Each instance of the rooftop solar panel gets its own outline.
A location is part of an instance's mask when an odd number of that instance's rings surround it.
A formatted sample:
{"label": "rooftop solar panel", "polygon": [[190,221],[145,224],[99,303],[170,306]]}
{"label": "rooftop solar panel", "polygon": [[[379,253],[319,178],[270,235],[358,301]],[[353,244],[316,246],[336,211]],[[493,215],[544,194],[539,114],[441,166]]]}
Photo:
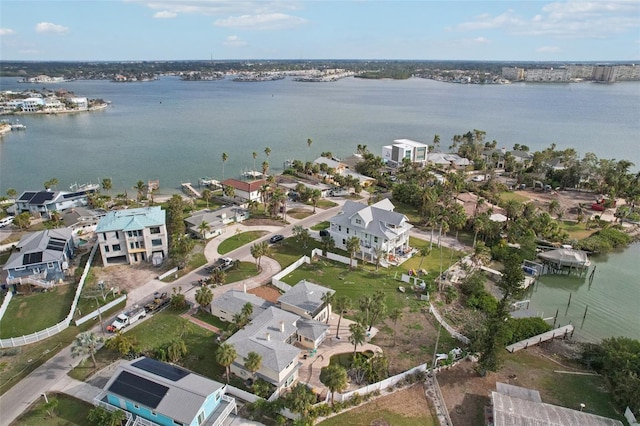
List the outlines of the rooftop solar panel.
{"label": "rooftop solar panel", "polygon": [[109,388],[109,391],[119,395],[132,402],[137,403],[155,409],[165,396],[169,389],[168,387],[133,374],[123,370]]}
{"label": "rooftop solar panel", "polygon": [[33,253],[28,253],[24,254],[23,259],[23,265],[29,265],[33,264],[40,263],[42,262],[43,254],[42,252],[35,252]]}
{"label": "rooftop solar panel", "polygon": [[20,198],[18,201],[27,201],[31,199],[37,193],[35,192],[25,192]]}
{"label": "rooftop solar panel", "polygon": [[33,204],[41,204],[45,202],[46,201],[52,200],[54,196],[54,192],[42,191],[38,193],[31,199],[30,203]]}
{"label": "rooftop solar panel", "polygon": [[53,242],[49,242],[47,246],[46,245],[46,249],[50,250],[59,251],[64,251],[64,244],[62,243]]}
{"label": "rooftop solar panel", "polygon": [[192,373],[176,366],[160,362],[150,358],[144,358],[132,364],[132,366],[172,381],[177,381]]}
{"label": "rooftop solar panel", "polygon": [[87,194],[87,191],[78,191],[80,192],[75,192],[64,194],[63,195],[63,199],[67,199],[76,197],[83,196]]}

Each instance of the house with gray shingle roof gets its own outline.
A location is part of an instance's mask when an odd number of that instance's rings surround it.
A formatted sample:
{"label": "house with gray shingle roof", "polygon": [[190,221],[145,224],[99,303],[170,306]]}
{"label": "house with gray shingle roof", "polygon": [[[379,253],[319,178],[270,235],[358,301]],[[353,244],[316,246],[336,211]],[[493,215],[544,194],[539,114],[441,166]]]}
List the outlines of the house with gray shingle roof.
{"label": "house with gray shingle roof", "polygon": [[237,412],[235,399],[225,395],[227,386],[191,372],[180,367],[144,357],[140,357],[132,361],[121,363],[116,371],[95,400],[96,404],[109,410],[122,409],[127,414],[128,424],[143,425],[194,425],[213,426],[222,425],[232,411]]}
{"label": "house with gray shingle roof", "polygon": [[331,305],[324,303],[322,299],[325,293],[334,294],[334,290],[309,282],[302,280],[278,298],[278,306],[282,309],[296,314],[304,318],[316,320],[321,322],[326,320],[331,315]]}
{"label": "house with gray shingle roof", "polygon": [[242,378],[252,378],[250,373],[244,367],[244,360],[250,352],[254,352],[261,356],[262,360],[261,368],[256,372],[255,376],[261,378],[274,385],[279,389],[287,387],[294,383],[298,375],[299,364],[298,360],[301,350],[293,345],[298,339],[296,322],[301,318],[299,316],[274,307],[270,307],[261,313],[255,318],[243,329],[231,336],[225,343],[233,345],[237,353],[237,358],[231,366],[231,372]]}
{"label": "house with gray shingle roof", "polygon": [[158,206],[110,211],[100,220],[96,228],[96,233],[104,266],[119,264],[134,264],[144,262],[151,262],[155,265],[160,264],[168,254],[168,240],[165,222],[165,211]]}
{"label": "house with gray shingle roof", "polygon": [[8,273],[7,284],[16,284],[22,282],[26,282],[34,284],[46,283],[48,284],[63,279],[69,267],[69,261],[75,250],[71,228],[57,228],[25,234],[16,245],[16,250],[10,256],[3,268]]}
{"label": "house with gray shingle roof", "polygon": [[233,316],[241,312],[244,306],[249,303],[253,306],[253,312],[249,319],[253,319],[272,305],[272,303],[252,294],[237,290],[230,290],[215,298],[211,304],[211,313],[223,321],[229,322],[233,322]]}
{"label": "house with gray shingle roof", "polygon": [[329,220],[330,226],[328,230],[337,248],[346,249],[346,243],[349,238],[356,237],[360,240],[359,256],[363,259],[375,262],[375,249],[379,247],[386,258],[401,254],[409,250],[409,231],[413,226],[408,223],[408,219],[405,215],[393,211],[395,207],[388,199],[384,199],[370,206],[352,201],[346,201],[340,213]]}
{"label": "house with gray shingle roof", "polygon": [[[197,238],[210,239],[223,233],[227,225],[235,222],[239,223],[249,218],[250,214],[248,210],[235,206],[221,208],[214,211],[206,210],[196,212],[185,220],[188,231]],[[205,221],[207,225],[203,236],[203,231],[200,225]]]}

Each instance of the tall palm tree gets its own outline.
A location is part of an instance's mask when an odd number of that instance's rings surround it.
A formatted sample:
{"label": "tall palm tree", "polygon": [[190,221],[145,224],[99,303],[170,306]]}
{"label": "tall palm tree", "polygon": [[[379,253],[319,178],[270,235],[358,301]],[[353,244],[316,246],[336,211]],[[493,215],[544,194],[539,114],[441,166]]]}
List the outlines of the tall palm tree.
{"label": "tall palm tree", "polygon": [[147,185],[141,180],[139,180],[134,187],[135,190],[136,188],[137,194],[137,198],[138,202],[140,202],[144,196],[144,193],[147,189]]}
{"label": "tall palm tree", "polygon": [[319,380],[330,389],[331,395],[332,407],[334,404],[335,392],[344,390],[348,385],[348,378],[346,369],[338,364],[332,364],[321,369]]}
{"label": "tall palm tree", "polygon": [[350,258],[350,262],[349,266],[351,270],[353,267],[353,258],[357,252],[360,248],[360,240],[359,238],[354,236],[346,240],[346,249],[349,254]]}
{"label": "tall palm tree", "polygon": [[213,196],[213,195],[212,191],[208,188],[205,188],[202,192],[201,194],[202,198],[206,203],[206,206],[208,210],[209,208],[209,203]]}
{"label": "tall palm tree", "polygon": [[102,187],[108,194],[112,188],[112,179],[110,178],[106,178],[102,179]]}
{"label": "tall palm tree", "polygon": [[325,323],[328,324],[329,318],[329,314],[331,309],[331,305],[334,303],[335,297],[335,293],[329,292],[331,291],[327,291],[322,294],[321,299],[323,303],[327,308],[327,317]]}
{"label": "tall palm tree", "polygon": [[314,208],[313,213],[316,213],[316,208],[318,203],[322,196],[321,190],[317,189],[313,189],[311,192],[310,199],[312,202]]}
{"label": "tall palm tree", "polygon": [[434,135],[433,144],[433,150],[439,149],[440,143],[440,136],[437,134]]}
{"label": "tall palm tree", "polygon": [[205,286],[202,286],[196,290],[195,297],[196,302],[199,304],[199,308],[205,310],[211,303],[213,298],[213,294],[210,288]]}
{"label": "tall palm tree", "polygon": [[262,173],[263,175],[267,175],[268,174],[269,166],[269,162],[265,160],[262,164]]}
{"label": "tall palm tree", "polygon": [[309,153],[311,146],[313,142],[311,138],[309,138],[307,139],[308,153]]}
{"label": "tall palm tree", "polygon": [[217,363],[222,366],[226,368],[226,374],[227,384],[229,383],[230,375],[230,366],[234,361],[237,356],[237,353],[233,344],[223,343],[218,348],[216,352],[215,357]]}
{"label": "tall palm tree", "polygon": [[256,151],[252,152],[253,164],[253,171],[256,171],[256,160],[258,155]]}
{"label": "tall palm tree", "polygon": [[267,146],[264,151],[264,152],[267,157],[267,159],[268,159],[272,151],[270,147]]}
{"label": "tall palm tree", "polygon": [[349,337],[349,342],[354,345],[354,357],[357,352],[357,346],[365,343],[366,339],[366,332],[364,326],[357,322],[353,322],[349,328],[351,333]]}
{"label": "tall palm tree", "polygon": [[339,320],[337,326],[336,334],[336,338],[340,337],[339,336],[340,323],[344,313],[351,308],[352,304],[351,303],[351,299],[346,296],[338,296],[335,302],[335,311],[339,313]]}
{"label": "tall palm tree", "polygon": [[206,240],[206,233],[210,230],[210,226],[208,222],[204,220],[198,225],[198,231],[201,233],[203,240]]}
{"label": "tall palm tree", "polygon": [[228,159],[229,158],[227,153],[225,152],[223,152],[221,157],[222,159],[222,179],[224,182],[225,176],[224,170],[225,168],[225,164]]}
{"label": "tall palm tree", "polygon": [[402,318],[403,314],[402,310],[399,309],[399,308],[395,308],[389,315],[389,320],[390,318],[393,322],[394,326],[393,335],[393,344],[395,347],[396,343],[396,331],[397,321]]}

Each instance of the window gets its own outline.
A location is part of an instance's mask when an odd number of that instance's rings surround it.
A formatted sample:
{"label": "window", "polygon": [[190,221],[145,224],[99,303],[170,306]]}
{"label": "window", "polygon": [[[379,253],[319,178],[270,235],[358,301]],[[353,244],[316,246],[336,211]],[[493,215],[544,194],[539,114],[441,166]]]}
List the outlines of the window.
{"label": "window", "polygon": [[155,239],[153,240],[152,241],[152,246],[161,246],[162,244],[162,240],[160,239]]}
{"label": "window", "polygon": [[376,235],[374,238],[374,242],[377,243],[378,243],[378,238]]}
{"label": "window", "polygon": [[356,224],[360,225],[362,224],[362,220],[358,218],[356,218],[355,221]]}
{"label": "window", "polygon": [[341,232],[341,225],[338,226],[338,231]]}
{"label": "window", "polygon": [[139,409],[140,408],[137,404],[133,404],[133,405],[135,409]]}
{"label": "window", "polygon": [[200,425],[204,422],[205,418],[204,412],[202,412],[198,414],[197,422],[198,420],[198,425]]}
{"label": "window", "polygon": [[118,239],[119,239],[119,234],[117,230],[115,233],[114,231],[115,238]]}
{"label": "window", "polygon": [[112,247],[113,251],[120,251],[121,249],[120,244],[114,244]]}
{"label": "window", "polygon": [[49,269],[53,269],[55,267],[55,263],[53,262],[49,262],[48,261],[47,266]]}
{"label": "window", "polygon": [[110,249],[108,245],[106,245],[104,246],[104,250],[107,254],[110,250]]}
{"label": "window", "polygon": [[346,240],[344,239],[342,239],[342,244],[345,245],[346,245]]}
{"label": "window", "polygon": [[349,228],[346,228],[346,233],[349,234],[350,232]]}
{"label": "window", "polygon": [[134,244],[132,241],[130,244],[130,249],[134,249]]}
{"label": "window", "polygon": [[133,235],[132,231],[127,231],[128,236],[130,237],[134,236]]}
{"label": "window", "polygon": [[103,238],[106,242],[107,238],[107,234],[105,233],[103,233]]}
{"label": "window", "polygon": [[150,229],[150,233],[153,234],[159,234],[160,232],[160,227],[153,227],[151,228]]}

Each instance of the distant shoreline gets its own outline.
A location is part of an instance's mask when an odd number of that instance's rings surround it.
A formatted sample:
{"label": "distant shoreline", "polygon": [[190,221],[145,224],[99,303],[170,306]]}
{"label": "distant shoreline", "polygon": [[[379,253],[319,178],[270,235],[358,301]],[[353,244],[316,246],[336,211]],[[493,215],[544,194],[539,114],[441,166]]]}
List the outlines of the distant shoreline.
{"label": "distant shoreline", "polygon": [[25,112],[21,111],[13,112],[6,112],[0,113],[1,116],[5,116],[14,115],[18,116],[31,115],[48,115],[69,114],[91,112],[102,110],[107,108],[110,105],[106,103],[99,105],[80,110],[70,110],[48,111],[43,111]]}

